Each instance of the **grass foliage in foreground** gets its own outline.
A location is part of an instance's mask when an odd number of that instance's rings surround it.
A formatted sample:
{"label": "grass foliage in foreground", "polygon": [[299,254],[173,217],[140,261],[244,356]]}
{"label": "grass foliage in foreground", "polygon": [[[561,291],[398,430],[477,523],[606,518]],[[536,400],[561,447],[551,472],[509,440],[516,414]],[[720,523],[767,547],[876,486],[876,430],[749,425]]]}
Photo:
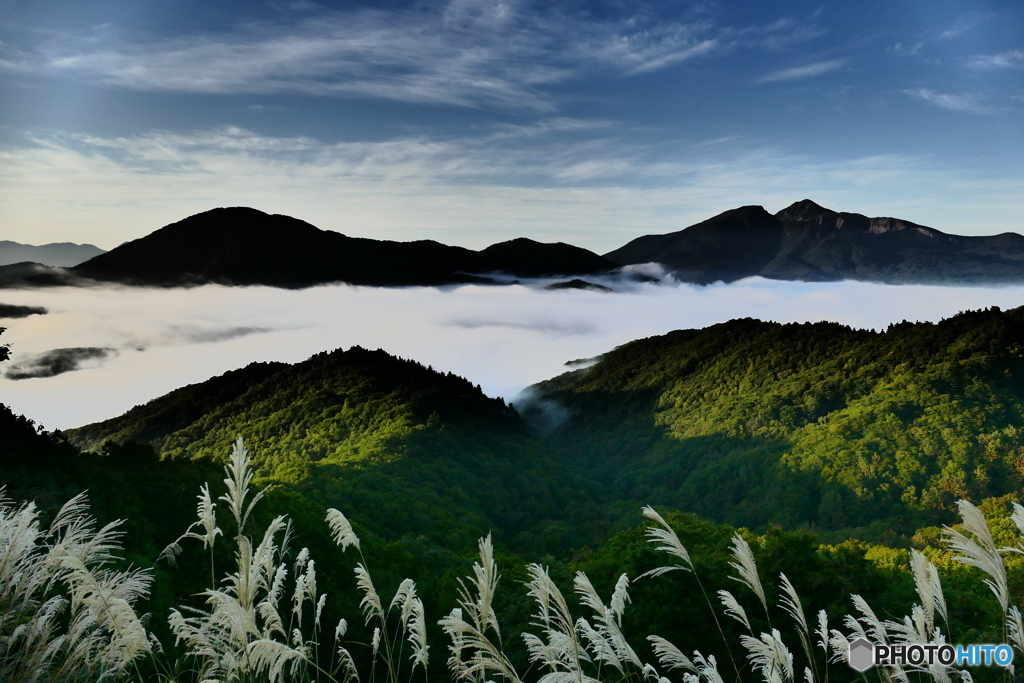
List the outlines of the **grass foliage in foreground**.
{"label": "grass foliage in foreground", "polygon": [[[414,580],[404,579],[388,602],[376,588],[356,533],[344,514],[331,508],[324,519],[338,548],[358,554],[354,572],[368,642],[348,640],[349,622],[324,623],[328,595],[317,588],[317,564],[307,549],[291,552],[292,527],[285,515],[274,518],[260,537],[250,535],[247,525],[264,492],[253,490],[253,468],[240,438],[235,444],[225,478],[226,493],[214,502],[207,485],[199,491],[196,522],[163,553],[166,560],[197,549],[181,547],[187,541],[210,553],[210,585],[193,603],[170,611],[169,626],[177,642],[161,644],[148,631],[136,608],[153,581],[148,570],[114,568],[120,548],[116,522],[97,529],[81,496],[73,498],[44,529],[34,505],[0,501],[0,680],[12,682],[141,679],[140,670],[155,669],[148,677],[162,681],[380,681],[393,682],[425,679],[431,650],[427,633],[429,621]],[[730,573],[737,590],[708,593],[699,579],[695,582],[721,636],[725,658],[650,633],[642,643],[632,642],[622,628],[633,581],[660,581],[670,573],[696,574],[694,562],[674,529],[654,508],[645,507],[646,537],[667,558],[663,565],[632,579],[622,573],[610,594],[602,596],[584,571],[574,574],[571,594],[563,593],[547,567],[532,562],[526,569],[525,590],[533,602],[532,629],[521,634],[529,657],[525,667],[512,661],[495,605],[500,577],[490,536],[481,539],[471,575],[460,581],[457,603],[439,622],[447,638],[447,665],[453,679],[470,683],[489,681],[560,683],[610,681],[713,683],[744,680],[815,683],[855,678],[845,663],[847,642],[858,635],[882,643],[942,643],[950,639],[950,611],[936,566],[922,552],[910,551],[917,601],[902,618],[877,614],[862,596],[852,595],[852,612],[832,621],[825,609],[810,614],[784,571],[773,584],[765,582],[748,541],[738,532],[732,538]],[[981,510],[963,499],[957,503],[963,524],[941,532],[955,562],[978,569],[998,608],[998,628],[1019,654],[1024,652],[1024,620],[1013,600],[1004,555],[1024,554],[1024,506],[1013,504],[1014,547],[1000,547]],[[875,674],[886,680],[972,681],[971,672],[936,665],[919,669],[894,667]],[[218,579],[214,546],[230,543],[235,565]]]}

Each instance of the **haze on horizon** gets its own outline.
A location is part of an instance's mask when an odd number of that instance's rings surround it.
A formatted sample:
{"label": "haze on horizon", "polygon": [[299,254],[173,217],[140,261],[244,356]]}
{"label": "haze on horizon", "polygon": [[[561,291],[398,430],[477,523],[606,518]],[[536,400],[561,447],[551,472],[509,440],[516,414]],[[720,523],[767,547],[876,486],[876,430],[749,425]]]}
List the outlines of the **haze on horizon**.
{"label": "haze on horizon", "polygon": [[1024,5],[988,0],[825,2],[529,2],[514,0],[466,0],[317,3],[305,0],[264,2],[0,0],[0,237],[25,243],[90,242],[106,249],[213,206],[246,206],[302,218],[324,229],[380,239],[429,239],[476,248],[517,236],[568,242],[603,253],[643,234],[673,231],[739,205],[761,204],[773,212],[805,197],[836,210],[899,217],[957,234],[1024,231]]}

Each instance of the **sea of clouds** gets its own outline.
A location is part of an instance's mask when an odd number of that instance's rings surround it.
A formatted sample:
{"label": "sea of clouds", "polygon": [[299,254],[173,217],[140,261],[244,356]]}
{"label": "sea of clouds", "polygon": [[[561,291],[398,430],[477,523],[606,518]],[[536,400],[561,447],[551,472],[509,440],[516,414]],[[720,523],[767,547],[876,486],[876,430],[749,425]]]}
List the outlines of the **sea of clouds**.
{"label": "sea of clouds", "polygon": [[892,286],[864,283],[799,283],[752,278],[727,285],[695,286],[664,279],[659,284],[603,280],[618,291],[546,290],[542,281],[502,286],[375,288],[335,285],[293,290],[258,287],[205,286],[186,289],[99,287],[0,290],[0,304],[46,308],[47,313],[0,320],[7,329],[0,341],[12,343],[12,360],[0,366],[0,401],[51,429],[71,428],[122,414],[133,406],[254,361],[298,362],[317,352],[356,345],[381,349],[470,379],[490,395],[514,399],[525,387],[569,370],[566,362],[594,357],[626,342],[678,329],[702,327],[742,316],[785,322],[830,320],[861,328],[881,329],[901,320],[937,321],[963,310],[997,306],[1009,308],[1024,304],[1024,287],[986,287]]}

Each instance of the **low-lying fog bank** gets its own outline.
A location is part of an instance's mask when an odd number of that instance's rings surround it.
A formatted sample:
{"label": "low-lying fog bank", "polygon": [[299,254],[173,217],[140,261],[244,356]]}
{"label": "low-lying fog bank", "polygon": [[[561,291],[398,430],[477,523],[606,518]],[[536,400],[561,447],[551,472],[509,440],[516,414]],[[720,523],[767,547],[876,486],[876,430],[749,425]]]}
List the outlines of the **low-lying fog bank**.
{"label": "low-lying fog bank", "polygon": [[7,329],[0,341],[12,343],[12,360],[0,366],[0,400],[51,429],[74,427],[111,417],[171,390],[256,361],[301,361],[316,352],[355,345],[385,350],[471,379],[489,394],[512,399],[528,385],[568,370],[565,362],[592,357],[625,342],[682,328],[701,327],[741,316],[784,322],[830,320],[857,327],[880,328],[902,320],[938,320],[964,310],[994,306],[1009,308],[1024,304],[1024,288],[893,286],[858,283],[797,283],[754,278],[727,285],[700,286],[592,280],[620,288],[614,293],[584,289],[543,289],[551,281],[505,286],[463,286],[447,288],[361,288],[339,285],[295,291],[260,287],[238,288],[207,286],[190,289],[75,288],[0,291],[0,303],[43,308],[47,313],[0,321]]}

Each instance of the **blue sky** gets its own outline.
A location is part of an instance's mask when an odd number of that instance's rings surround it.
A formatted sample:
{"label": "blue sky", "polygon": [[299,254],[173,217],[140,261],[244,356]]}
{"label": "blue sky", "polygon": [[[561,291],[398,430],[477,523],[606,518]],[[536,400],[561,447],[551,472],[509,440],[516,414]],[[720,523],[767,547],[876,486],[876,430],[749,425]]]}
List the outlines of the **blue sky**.
{"label": "blue sky", "polygon": [[838,210],[897,216],[952,232],[982,234],[1024,230],[1024,9],[1020,2],[948,1],[892,2],[528,2],[480,0],[441,2],[108,2],[0,0],[0,237],[30,243],[72,240],[108,248],[214,206],[246,205],[295,216],[346,234],[401,240],[429,238],[476,248],[521,235],[608,251],[641,234],[673,231],[737,205],[762,204],[772,212],[806,196]]}

